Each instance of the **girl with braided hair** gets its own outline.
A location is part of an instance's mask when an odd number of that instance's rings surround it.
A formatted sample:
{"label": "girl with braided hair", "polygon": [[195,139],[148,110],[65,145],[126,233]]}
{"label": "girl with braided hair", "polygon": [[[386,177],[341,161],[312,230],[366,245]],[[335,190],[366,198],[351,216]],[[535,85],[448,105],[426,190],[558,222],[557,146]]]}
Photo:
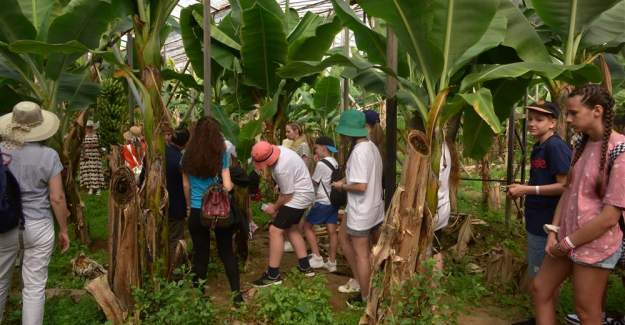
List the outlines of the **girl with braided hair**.
{"label": "girl with braided hair", "polygon": [[574,89],[567,100],[566,120],[574,130],[582,135],[580,144],[576,146],[566,187],[556,209],[553,222],[556,227],[545,227],[549,233],[545,250],[547,254],[532,287],[537,323],[542,325],[557,324],[555,306],[559,289],[564,280],[571,275],[574,292],[574,299],[577,314],[582,324],[602,325],[602,299],[610,271],[615,267],[621,255],[622,234],[618,224],[625,208],[625,182],[619,180],[625,178],[625,155],[621,155],[614,161],[610,173],[607,172],[607,155],[614,146],[625,141],[625,136],[612,130],[614,100],[607,90],[599,85],[590,84]]}

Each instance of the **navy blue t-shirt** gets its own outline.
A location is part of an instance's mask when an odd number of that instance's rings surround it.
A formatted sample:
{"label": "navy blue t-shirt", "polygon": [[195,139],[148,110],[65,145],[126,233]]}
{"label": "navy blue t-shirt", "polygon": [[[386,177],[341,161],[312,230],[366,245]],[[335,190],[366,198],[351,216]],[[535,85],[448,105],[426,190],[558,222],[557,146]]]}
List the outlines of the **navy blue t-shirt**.
{"label": "navy blue t-shirt", "polygon": [[[534,145],[531,155],[531,164],[529,185],[547,185],[557,183],[556,175],[566,175],[569,170],[571,159],[571,148],[557,135],[553,135],[544,142],[542,144],[538,142]],[[560,196],[527,195],[525,202],[525,210],[526,228],[529,233],[541,236],[547,236],[543,229],[543,224],[548,224],[552,222],[554,213],[559,200]]]}
{"label": "navy blue t-shirt", "polygon": [[166,173],[167,189],[169,197],[169,217],[173,219],[184,219],[186,215],[186,205],[183,188],[181,168],[180,163],[182,158],[182,154],[181,150],[170,144],[167,144],[165,153],[166,157]]}

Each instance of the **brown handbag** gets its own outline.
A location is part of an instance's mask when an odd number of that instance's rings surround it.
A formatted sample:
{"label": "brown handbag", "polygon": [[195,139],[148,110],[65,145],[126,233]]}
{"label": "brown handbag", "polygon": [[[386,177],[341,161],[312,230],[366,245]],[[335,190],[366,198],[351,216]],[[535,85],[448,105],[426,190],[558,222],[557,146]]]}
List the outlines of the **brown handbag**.
{"label": "brown handbag", "polygon": [[229,194],[225,191],[220,183],[218,183],[209,187],[203,196],[202,201],[202,207],[201,222],[203,226],[213,228],[226,228],[232,225]]}

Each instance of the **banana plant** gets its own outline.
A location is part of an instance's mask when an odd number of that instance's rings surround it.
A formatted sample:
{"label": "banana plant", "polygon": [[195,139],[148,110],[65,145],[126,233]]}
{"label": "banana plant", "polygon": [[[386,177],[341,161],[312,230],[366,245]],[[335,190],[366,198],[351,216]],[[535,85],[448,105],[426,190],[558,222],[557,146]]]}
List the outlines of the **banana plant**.
{"label": "banana plant", "polygon": [[[98,85],[92,81],[92,76],[89,70],[90,64],[85,55],[90,50],[98,48],[101,37],[114,18],[111,3],[107,1],[93,0],[5,0],[0,15],[0,97],[11,98],[5,104],[4,111],[10,110],[10,103],[26,99],[38,102],[44,108],[56,113],[62,121],[61,131],[51,141],[51,145],[57,149],[67,170],[64,174],[64,182],[67,193],[68,201],[78,240],[86,244],[89,240],[88,226],[83,212],[77,185],[74,180],[77,172],[77,159],[82,138],[81,125],[73,121],[76,110],[85,110],[95,99],[98,93]],[[74,134],[78,137],[63,137],[63,134]],[[83,118],[84,114],[78,116]]]}
{"label": "banana plant", "polygon": [[[259,115],[267,118],[250,120],[237,131],[240,139],[229,139],[236,143],[239,141],[237,148],[241,157],[249,156],[249,145],[252,139],[258,135],[264,123],[265,137],[275,142],[276,133],[284,127],[289,103],[297,90],[306,83],[313,84],[321,71],[314,72],[304,77],[292,78],[281,73],[281,68],[292,62],[319,62],[330,48],[335,36],[341,29],[341,24],[336,17],[325,18],[310,12],[300,18],[294,10],[288,10],[288,17],[275,0],[261,0],[245,1],[231,0],[232,11],[218,24],[211,27],[212,45],[212,64],[219,73],[213,76],[220,79],[215,83],[222,89],[216,89],[216,93],[222,90],[223,97],[219,98],[222,111],[217,113],[216,117],[222,119],[221,124],[236,125],[225,120],[235,113],[239,115],[258,109]],[[181,30],[186,53],[190,60],[194,71],[202,71],[201,48],[201,6],[194,5],[181,10]],[[276,104],[276,109],[269,117],[262,109],[272,107]],[[278,101],[272,105],[267,104],[273,100]]]}
{"label": "banana plant", "polygon": [[142,266],[153,279],[161,271],[164,275],[165,269],[159,269],[159,265],[168,265],[168,253],[167,244],[168,232],[166,216],[164,210],[166,197],[164,167],[165,162],[164,155],[165,144],[164,136],[171,128],[170,117],[161,95],[162,81],[161,70],[163,66],[163,59],[161,55],[161,49],[167,36],[167,32],[171,31],[168,22],[172,11],[177,4],[178,0],[141,0],[125,1],[119,0],[113,3],[119,15],[123,17],[131,16],[134,38],[134,48],[136,55],[139,74],[135,74],[132,68],[125,64],[118,49],[115,48],[113,53],[99,53],[108,61],[117,67],[116,75],[125,78],[136,96],[143,115],[143,132],[147,146],[144,168],[146,177],[141,189],[145,225],[140,240],[142,256],[141,260]]}
{"label": "banana plant", "polygon": [[[417,268],[431,239],[431,218],[437,206],[437,177],[439,169],[441,141],[441,129],[446,118],[468,107],[475,120],[480,121],[495,134],[503,130],[502,124],[494,109],[493,90],[483,85],[484,80],[466,78],[467,71],[475,68],[475,61],[488,52],[511,47],[515,53],[514,58],[499,58],[498,64],[524,60],[530,69],[519,75],[502,75],[497,79],[502,79],[533,75],[535,65],[540,65],[544,73],[554,77],[582,77],[594,74],[585,67],[554,66],[540,39],[519,10],[509,0],[465,0],[461,1],[433,0],[422,1],[398,0],[383,2],[372,0],[356,1],[368,15],[381,19],[393,30],[408,56],[408,69],[407,82],[399,82],[409,92],[424,121],[425,131],[422,136],[414,136],[410,142],[418,150],[422,152],[421,156],[412,154],[404,165],[405,196],[400,197],[391,205],[389,215],[397,207],[411,206],[414,212],[409,214],[400,209],[401,219],[390,218],[385,221],[400,230],[388,233],[374,251],[374,263],[376,267],[385,265],[382,274],[384,284],[399,283]],[[332,0],[335,10],[355,34],[357,40],[368,45],[362,49],[371,57],[384,55],[379,49],[384,43],[384,36],[356,21],[347,3],[341,0]],[[389,299],[386,289],[371,291],[367,315],[373,323],[386,312],[378,308],[383,299]],[[427,171],[410,170],[424,164],[430,166]],[[464,133],[477,131],[465,127]],[[392,250],[398,255],[389,260]],[[403,238],[410,232],[414,238]],[[405,217],[412,221],[400,221]],[[376,268],[373,272],[382,272]]]}

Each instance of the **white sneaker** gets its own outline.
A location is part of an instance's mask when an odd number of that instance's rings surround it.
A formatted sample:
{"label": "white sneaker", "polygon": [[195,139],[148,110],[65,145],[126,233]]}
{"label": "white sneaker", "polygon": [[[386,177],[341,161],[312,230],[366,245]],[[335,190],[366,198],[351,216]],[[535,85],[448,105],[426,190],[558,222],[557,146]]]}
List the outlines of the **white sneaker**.
{"label": "white sneaker", "polygon": [[336,261],[332,262],[328,259],[329,260],[325,263],[324,263],[323,267],[328,270],[328,271],[332,273],[337,271],[337,265]]}
{"label": "white sneaker", "polygon": [[[606,316],[605,312],[603,313],[602,314],[602,324],[605,325],[615,325],[622,324],[620,320],[616,319]],[[565,316],[565,320],[568,324],[575,325],[579,325],[582,323],[577,315],[573,313],[574,314],[569,314]]]}
{"label": "white sneaker", "polygon": [[284,252],[294,252],[293,246],[292,245],[289,241],[285,241],[284,244]]}
{"label": "white sneaker", "polygon": [[342,293],[355,293],[360,292],[360,287],[358,283],[355,279],[351,278],[350,278],[345,285],[342,285],[338,287],[338,291]]}
{"label": "white sneaker", "polygon": [[323,257],[318,255],[312,254],[310,258],[309,259],[309,263],[311,267],[317,269],[317,268],[321,268],[325,265]]}

